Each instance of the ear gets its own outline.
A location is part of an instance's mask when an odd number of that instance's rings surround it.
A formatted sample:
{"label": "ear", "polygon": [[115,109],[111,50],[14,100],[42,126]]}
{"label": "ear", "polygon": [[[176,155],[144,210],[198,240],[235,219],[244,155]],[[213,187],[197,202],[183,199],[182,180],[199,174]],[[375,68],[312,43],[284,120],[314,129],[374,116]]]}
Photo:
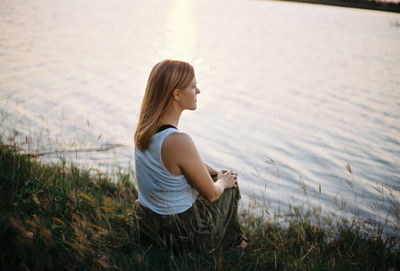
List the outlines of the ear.
{"label": "ear", "polygon": [[179,89],[174,89],[172,95],[173,95],[173,99],[176,101],[179,101],[181,98],[181,90]]}

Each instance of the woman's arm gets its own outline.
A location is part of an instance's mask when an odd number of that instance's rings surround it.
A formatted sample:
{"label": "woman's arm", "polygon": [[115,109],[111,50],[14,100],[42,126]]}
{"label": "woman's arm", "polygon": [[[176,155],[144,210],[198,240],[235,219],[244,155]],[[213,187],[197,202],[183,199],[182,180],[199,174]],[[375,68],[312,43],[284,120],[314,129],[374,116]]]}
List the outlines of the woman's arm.
{"label": "woman's arm", "polygon": [[205,198],[212,202],[218,199],[226,189],[237,186],[234,177],[231,173],[231,171],[224,173],[220,173],[216,182],[213,181],[210,175],[209,169],[200,156],[191,137],[184,133],[173,133],[166,138],[163,144],[162,151],[163,157],[167,158],[169,164],[173,159],[173,164],[175,164],[186,177],[193,187]]}
{"label": "woman's arm", "polygon": [[206,168],[210,175],[216,175],[220,172],[219,171],[215,169],[211,166],[205,162],[204,163],[204,164]]}

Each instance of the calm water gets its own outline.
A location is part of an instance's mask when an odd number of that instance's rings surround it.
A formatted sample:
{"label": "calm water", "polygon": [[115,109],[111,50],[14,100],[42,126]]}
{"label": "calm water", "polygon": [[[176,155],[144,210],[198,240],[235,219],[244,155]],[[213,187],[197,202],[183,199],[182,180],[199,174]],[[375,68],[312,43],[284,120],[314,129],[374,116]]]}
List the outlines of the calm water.
{"label": "calm water", "polygon": [[[287,207],[288,202],[305,203],[322,207],[323,211],[341,214],[353,214],[370,219],[385,219],[389,204],[374,187],[383,184],[391,185],[399,200],[400,178],[400,29],[395,22],[400,22],[400,14],[337,7],[280,2],[227,0],[211,1],[206,0],[90,1],[26,1],[0,0],[0,84],[1,134],[5,137],[14,134],[20,142],[28,135],[32,140],[25,150],[57,153],[44,156],[44,160],[52,161],[62,154],[83,165],[111,171],[117,164],[125,170],[133,168],[133,134],[140,104],[148,74],[155,63],[166,58],[176,58],[189,61],[195,66],[200,90],[197,111],[184,113],[179,128],[192,135],[204,159],[217,168],[232,168],[240,174],[242,192],[247,203],[256,200],[274,211]],[[66,152],[62,150],[92,149],[101,147],[114,147],[107,151]],[[301,183],[306,185],[307,197],[302,194]],[[346,163],[351,166],[353,177],[345,168]],[[345,178],[352,182],[352,188],[345,182]]]}

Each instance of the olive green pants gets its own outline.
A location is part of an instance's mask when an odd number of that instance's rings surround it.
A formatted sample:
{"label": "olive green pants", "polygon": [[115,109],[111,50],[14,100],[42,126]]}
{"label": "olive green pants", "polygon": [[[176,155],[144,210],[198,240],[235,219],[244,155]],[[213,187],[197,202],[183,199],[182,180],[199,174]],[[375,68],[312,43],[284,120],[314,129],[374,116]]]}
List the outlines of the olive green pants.
{"label": "olive green pants", "polygon": [[135,205],[135,211],[136,223],[141,241],[147,243],[151,243],[160,245],[171,246],[175,249],[180,250],[202,250],[211,251],[215,249],[225,249],[234,246],[239,246],[242,239],[243,234],[238,221],[238,202],[240,198],[240,193],[239,188],[231,188],[225,190],[219,199],[212,203],[199,195],[191,208],[184,212],[174,215],[160,215],[142,206],[137,201]]}

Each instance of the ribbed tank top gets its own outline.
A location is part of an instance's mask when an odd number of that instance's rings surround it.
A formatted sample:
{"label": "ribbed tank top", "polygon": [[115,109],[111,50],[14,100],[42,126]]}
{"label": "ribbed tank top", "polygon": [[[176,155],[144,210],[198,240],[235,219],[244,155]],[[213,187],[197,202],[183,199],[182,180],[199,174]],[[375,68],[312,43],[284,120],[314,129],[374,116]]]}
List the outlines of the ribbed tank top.
{"label": "ribbed tank top", "polygon": [[184,175],[175,176],[167,170],[162,162],[161,155],[161,148],[164,141],[167,136],[172,133],[177,132],[176,128],[167,128],[155,134],[148,148],[142,152],[135,146],[135,158],[136,176],[138,184],[138,195],[140,204],[149,209],[159,214],[166,215],[178,214],[185,211],[191,207],[196,199],[197,192],[189,183]]}

